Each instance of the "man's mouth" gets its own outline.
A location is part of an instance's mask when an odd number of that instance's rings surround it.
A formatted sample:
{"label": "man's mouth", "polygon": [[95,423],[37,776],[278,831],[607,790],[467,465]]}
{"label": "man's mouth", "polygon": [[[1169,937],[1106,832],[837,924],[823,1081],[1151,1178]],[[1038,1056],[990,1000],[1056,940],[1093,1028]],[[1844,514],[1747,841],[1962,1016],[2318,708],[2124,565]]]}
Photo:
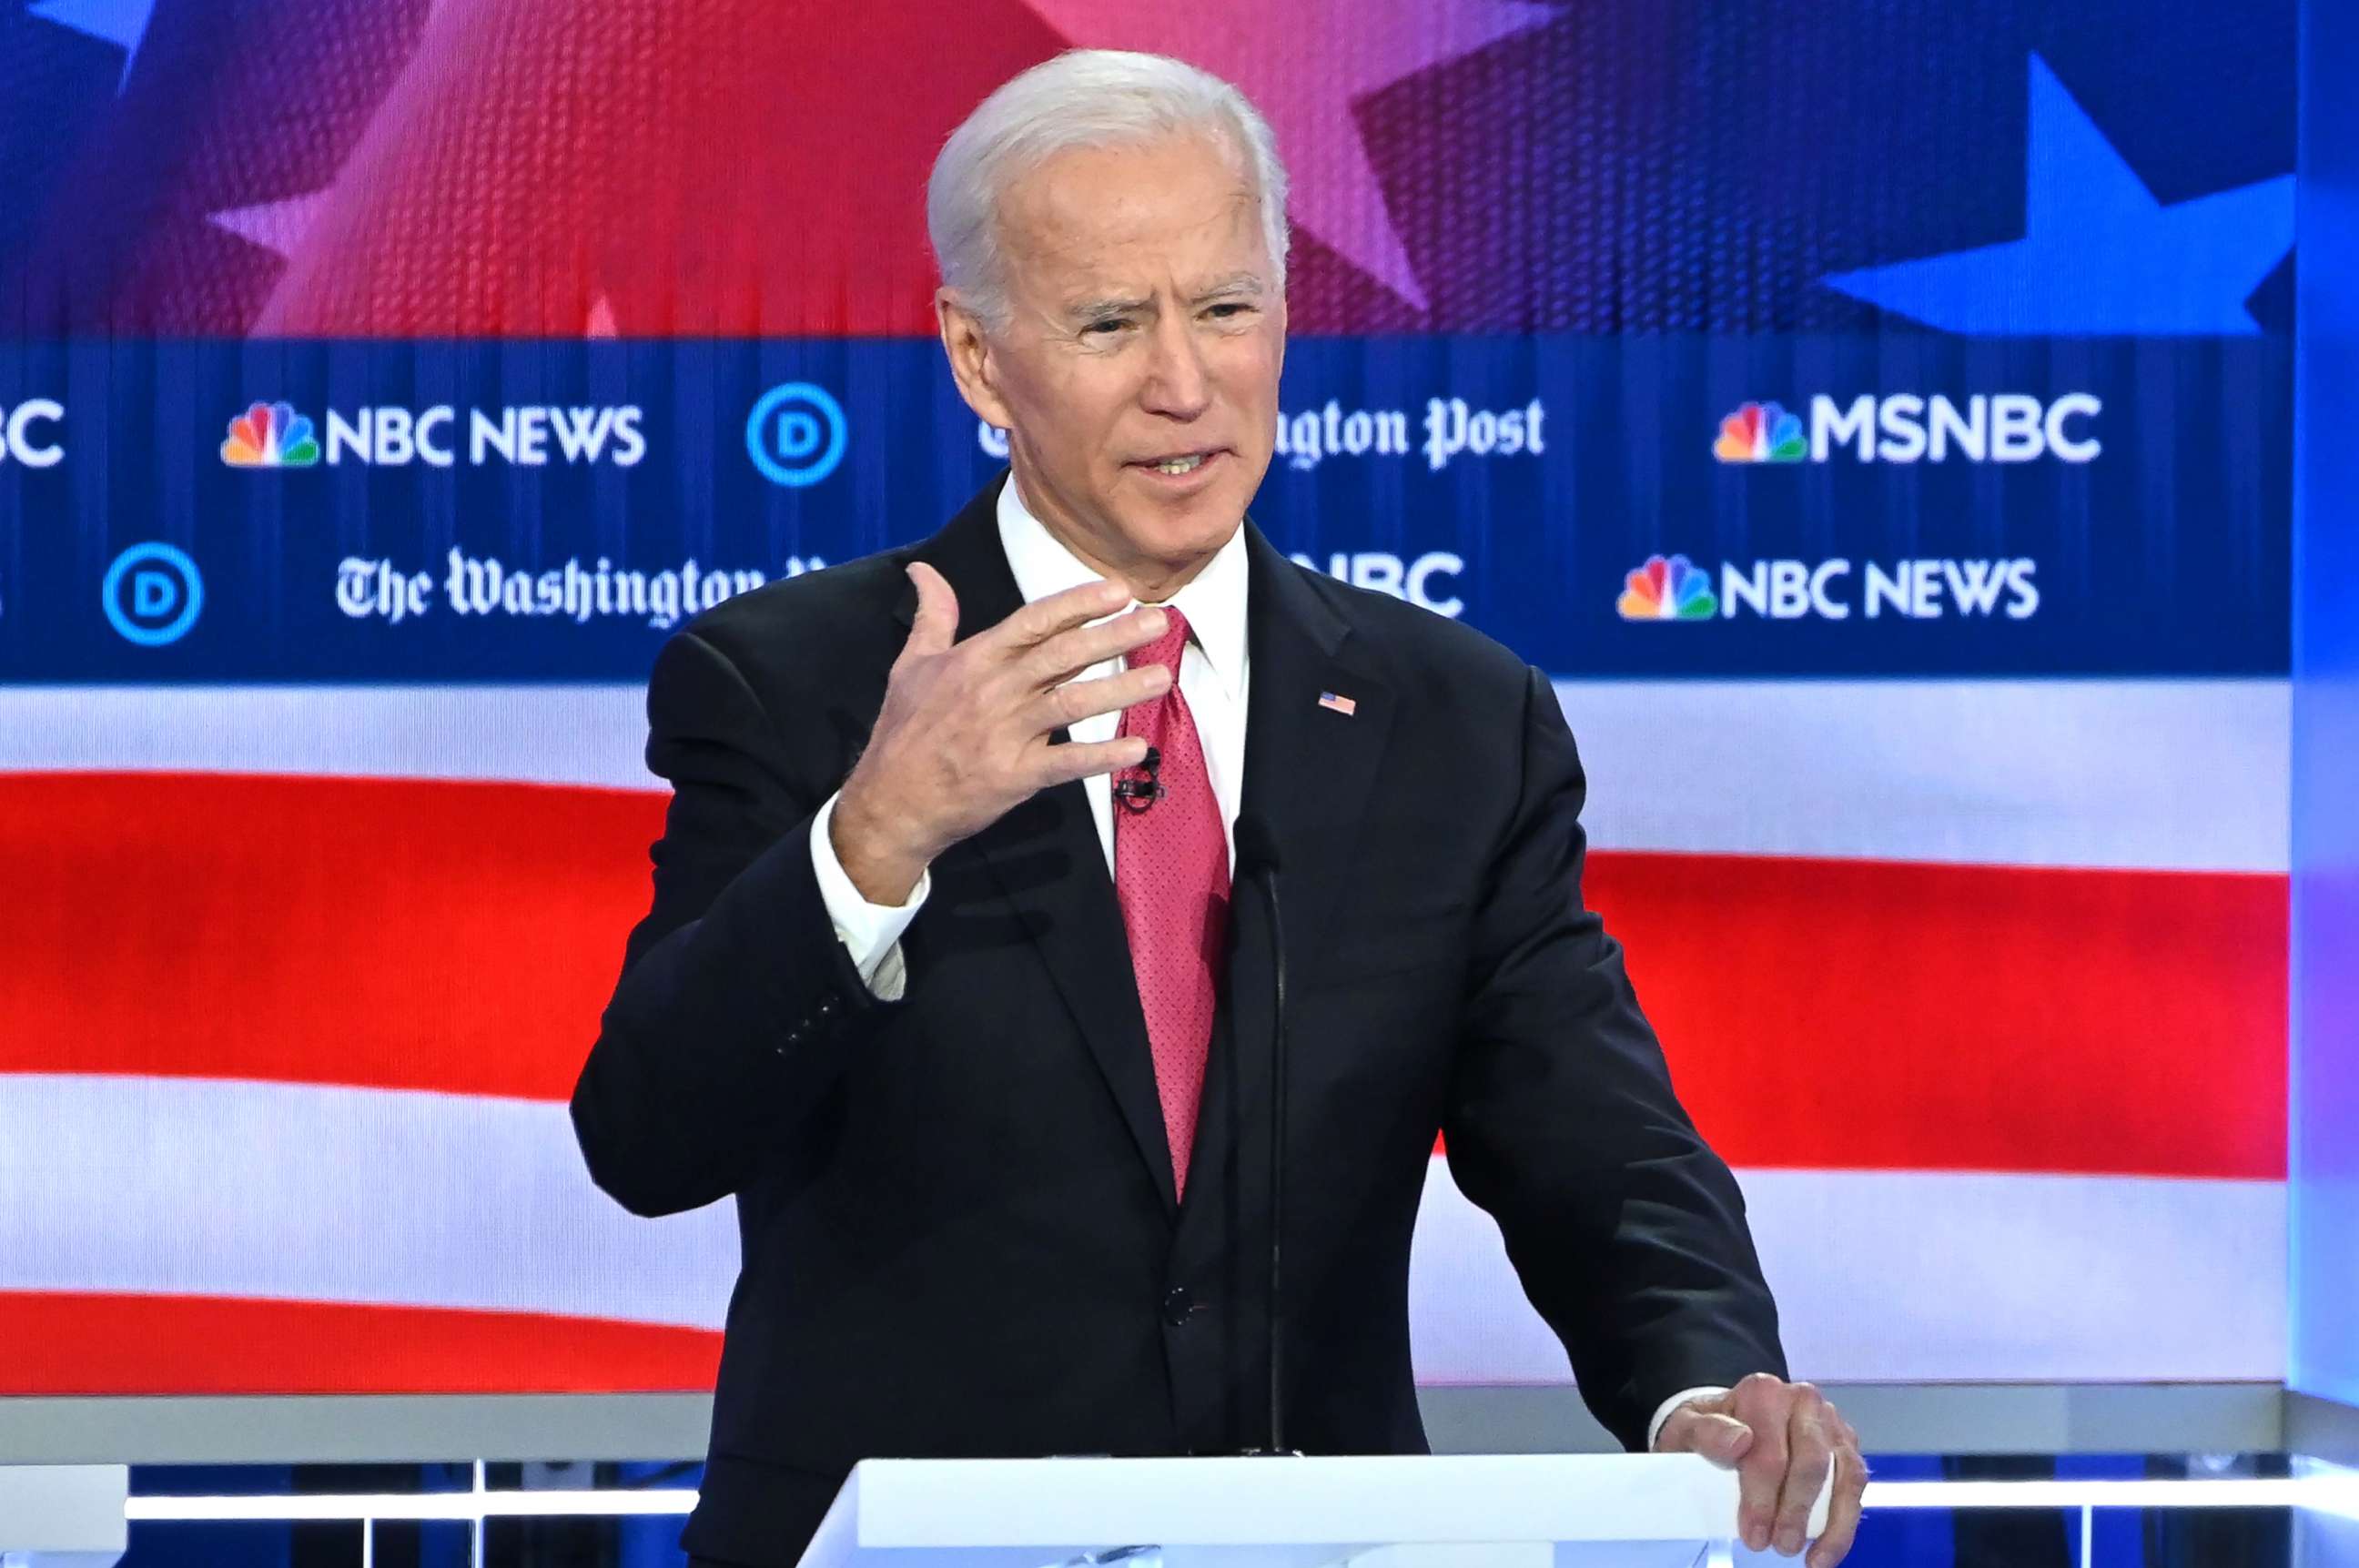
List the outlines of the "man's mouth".
{"label": "man's mouth", "polygon": [[1169,475],[1178,476],[1190,473],[1219,455],[1222,449],[1206,449],[1141,460],[1133,464]]}

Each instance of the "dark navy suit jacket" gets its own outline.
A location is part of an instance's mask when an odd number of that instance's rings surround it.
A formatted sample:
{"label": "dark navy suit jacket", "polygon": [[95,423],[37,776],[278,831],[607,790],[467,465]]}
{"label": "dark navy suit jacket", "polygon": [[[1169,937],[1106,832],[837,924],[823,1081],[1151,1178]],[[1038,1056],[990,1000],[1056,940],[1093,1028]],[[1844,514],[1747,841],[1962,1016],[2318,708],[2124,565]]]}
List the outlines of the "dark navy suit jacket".
{"label": "dark navy suit jacket", "polygon": [[[792,1563],[850,1466],[864,1456],[1217,1454],[1253,1444],[1263,1429],[1271,964],[1261,900],[1234,900],[1227,978],[1184,1205],[1178,1203],[1124,924],[1081,785],[1049,789],[937,859],[931,895],[905,936],[905,997],[874,998],[834,935],[809,853],[811,817],[851,771],[915,609],[905,562],[929,561],[957,591],[963,636],[1020,607],[995,530],[995,484],[925,543],[765,586],[705,613],[666,645],[650,681],[648,765],[676,789],[654,860],[654,891],[571,1103],[591,1174],[623,1204],[651,1216],[734,1199],[744,1265],[729,1310],[703,1497],[683,1539],[692,1552],[753,1565]],[[1409,1239],[1438,1133],[1462,1190],[1496,1218],[1527,1293],[1563,1342],[1589,1407],[1629,1447],[1669,1394],[1783,1367],[1775,1317],[1732,1177],[1684,1115],[1614,943],[1582,900],[1583,774],[1549,682],[1498,644],[1427,610],[1343,586],[1286,560],[1248,522],[1250,694],[1242,811],[1266,818],[1279,846],[1290,973],[1285,1386],[1290,1445],[1319,1453],[1422,1452],[1408,1328]]]}

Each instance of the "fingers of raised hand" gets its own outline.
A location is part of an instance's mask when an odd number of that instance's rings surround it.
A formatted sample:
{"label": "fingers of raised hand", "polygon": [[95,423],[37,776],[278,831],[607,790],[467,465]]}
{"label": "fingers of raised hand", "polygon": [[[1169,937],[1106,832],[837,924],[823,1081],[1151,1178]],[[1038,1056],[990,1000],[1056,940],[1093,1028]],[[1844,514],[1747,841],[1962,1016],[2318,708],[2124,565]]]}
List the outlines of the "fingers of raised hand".
{"label": "fingers of raised hand", "polygon": [[1025,650],[1018,662],[1027,684],[1035,689],[1044,689],[1069,680],[1093,666],[1140,648],[1164,636],[1169,625],[1167,612],[1154,606],[1142,606],[1132,612],[1101,623],[1068,628]]}
{"label": "fingers of raised hand", "polygon": [[1147,746],[1142,737],[1125,736],[1103,742],[1066,744],[1043,747],[1031,783],[1035,790],[1141,764]]}
{"label": "fingers of raised hand", "polygon": [[1128,586],[1115,579],[1100,579],[1033,601],[983,635],[1011,650],[1029,648],[1060,633],[1113,614],[1132,601]]}
{"label": "fingers of raised hand", "polygon": [[913,561],[906,570],[917,591],[919,602],[903,655],[910,653],[929,654],[948,650],[955,641],[959,613],[955,593],[947,581],[932,565]]}
{"label": "fingers of raised hand", "polygon": [[1070,682],[1041,694],[1031,710],[1030,724],[1035,734],[1040,734],[1100,714],[1113,713],[1160,696],[1171,686],[1170,671],[1162,665],[1150,665],[1106,677]]}

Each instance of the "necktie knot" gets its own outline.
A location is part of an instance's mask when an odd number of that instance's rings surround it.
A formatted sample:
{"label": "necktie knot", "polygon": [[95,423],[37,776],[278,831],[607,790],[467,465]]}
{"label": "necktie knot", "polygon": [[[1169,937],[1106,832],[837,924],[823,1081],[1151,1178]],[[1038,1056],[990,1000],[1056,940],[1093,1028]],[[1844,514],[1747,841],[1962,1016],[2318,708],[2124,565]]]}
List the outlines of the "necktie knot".
{"label": "necktie knot", "polygon": [[1130,652],[1127,657],[1128,667],[1135,669],[1153,664],[1161,664],[1170,671],[1175,690],[1180,677],[1181,658],[1190,636],[1190,626],[1183,614],[1176,609],[1165,606],[1168,622],[1166,634],[1154,641]]}

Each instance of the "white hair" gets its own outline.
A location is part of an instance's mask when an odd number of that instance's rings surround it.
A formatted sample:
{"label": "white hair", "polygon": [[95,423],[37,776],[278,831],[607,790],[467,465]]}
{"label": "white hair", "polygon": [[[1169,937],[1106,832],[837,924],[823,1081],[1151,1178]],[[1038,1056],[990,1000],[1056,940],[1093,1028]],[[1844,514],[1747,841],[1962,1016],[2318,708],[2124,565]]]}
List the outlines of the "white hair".
{"label": "white hair", "polygon": [[1142,145],[1176,133],[1210,132],[1253,178],[1275,286],[1283,294],[1288,236],[1286,212],[1288,178],[1266,120],[1234,85],[1192,65],[1162,55],[1104,49],[1071,49],[1018,74],[992,93],[951,135],[934,164],[927,189],[927,228],[943,280],[995,330],[1009,319],[997,206],[1012,181],[1064,150]]}

